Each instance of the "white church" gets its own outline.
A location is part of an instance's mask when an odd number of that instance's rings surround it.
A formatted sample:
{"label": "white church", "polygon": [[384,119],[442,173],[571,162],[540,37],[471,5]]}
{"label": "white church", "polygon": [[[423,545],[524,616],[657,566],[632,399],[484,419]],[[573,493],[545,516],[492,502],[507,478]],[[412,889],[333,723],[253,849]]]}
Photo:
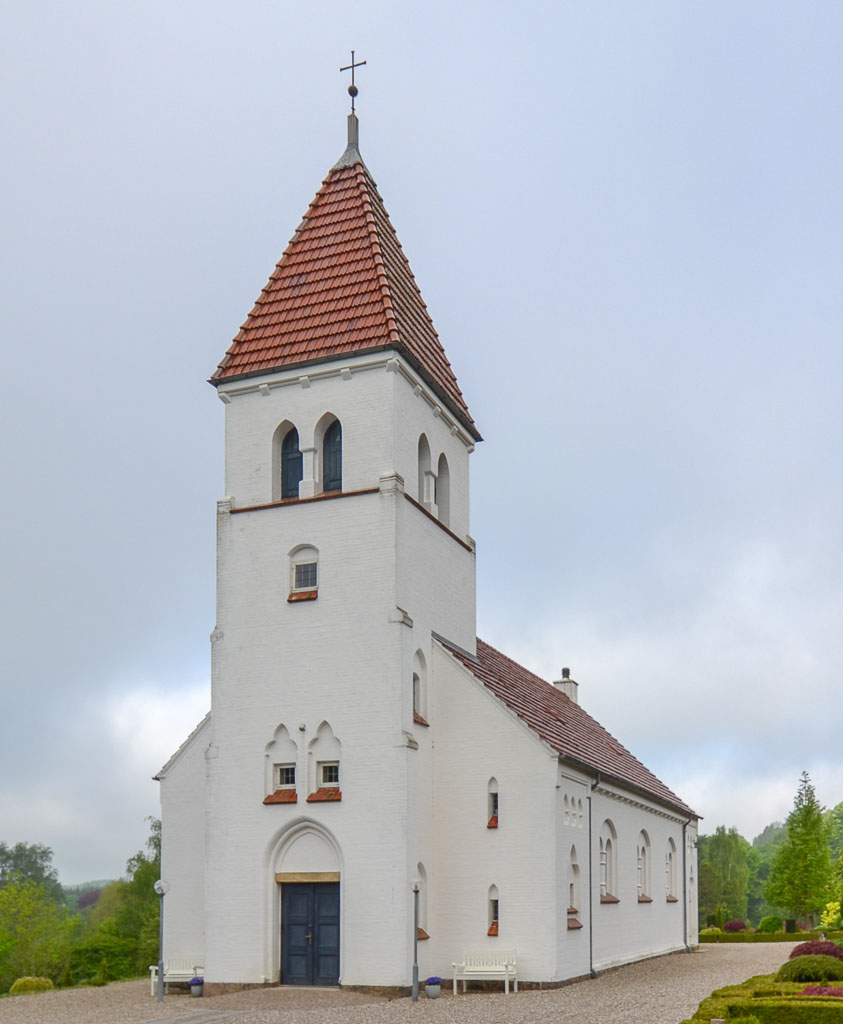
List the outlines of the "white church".
{"label": "white church", "polygon": [[559,682],[547,683],[475,636],[475,546],[469,531],[469,456],[481,439],[373,180],[358,150],[358,119],[350,114],[347,147],[322,184],[248,318],[211,379],[225,410],[225,496],[217,502],[217,619],[212,635],[212,709],[159,773],[163,821],[162,875],[171,885],[165,900],[164,956],[203,965],[207,991],[276,983],[409,990],[416,947],[420,974],[451,978],[465,954],[515,950],[519,983],[558,984],[641,958],[690,948],[697,942],[696,814],[581,707],[567,669]]}

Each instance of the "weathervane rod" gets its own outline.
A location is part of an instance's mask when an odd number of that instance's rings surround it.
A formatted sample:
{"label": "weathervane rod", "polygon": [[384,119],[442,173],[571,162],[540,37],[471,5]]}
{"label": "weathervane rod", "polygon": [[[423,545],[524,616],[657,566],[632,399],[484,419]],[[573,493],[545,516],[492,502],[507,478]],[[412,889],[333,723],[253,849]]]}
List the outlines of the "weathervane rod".
{"label": "weathervane rod", "polygon": [[351,63],[348,65],[339,69],[342,72],[351,70],[351,83],[348,88],[348,92],[351,97],[351,113],[355,114],[355,99],[359,91],[355,84],[355,68],[366,65],[367,61],[355,62],[355,51],[351,49]]}

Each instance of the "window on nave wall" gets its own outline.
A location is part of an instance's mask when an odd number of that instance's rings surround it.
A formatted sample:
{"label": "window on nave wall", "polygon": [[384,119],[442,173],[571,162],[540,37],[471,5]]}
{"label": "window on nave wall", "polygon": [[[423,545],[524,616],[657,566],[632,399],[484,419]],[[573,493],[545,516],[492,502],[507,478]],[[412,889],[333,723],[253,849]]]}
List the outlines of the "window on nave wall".
{"label": "window on nave wall", "polygon": [[579,930],[582,926],[580,915],[580,869],[578,863],[576,847],[572,845],[569,855],[568,876],[568,887],[567,926],[568,930]]}
{"label": "window on nave wall", "polygon": [[618,903],[617,890],[617,834],[611,819],[605,819],[601,828],[599,836],[599,877],[600,899],[601,903]]}
{"label": "window on nave wall", "polygon": [[651,889],[651,862],[650,841],[647,831],[641,830],[637,842],[637,879],[638,901],[642,903],[652,902]]}

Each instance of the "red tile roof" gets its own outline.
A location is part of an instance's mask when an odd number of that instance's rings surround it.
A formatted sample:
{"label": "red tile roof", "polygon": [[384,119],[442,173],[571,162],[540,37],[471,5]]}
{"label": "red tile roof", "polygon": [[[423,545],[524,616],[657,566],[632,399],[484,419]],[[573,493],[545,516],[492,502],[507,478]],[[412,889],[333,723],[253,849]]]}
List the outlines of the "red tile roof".
{"label": "red tile roof", "polygon": [[695,816],[694,812],[583,709],[558,689],[478,638],[476,659],[463,650],[439,638],[444,647],[453,655],[502,702],[515,713],[546,743],[562,755],[589,768],[600,772],[685,814]]}
{"label": "red tile roof", "polygon": [[476,440],[480,437],[372,177],[355,150],[349,149],[351,160],[344,158],[328,174],[243,326],[212,377],[212,383],[363,352],[390,349],[399,351]]}

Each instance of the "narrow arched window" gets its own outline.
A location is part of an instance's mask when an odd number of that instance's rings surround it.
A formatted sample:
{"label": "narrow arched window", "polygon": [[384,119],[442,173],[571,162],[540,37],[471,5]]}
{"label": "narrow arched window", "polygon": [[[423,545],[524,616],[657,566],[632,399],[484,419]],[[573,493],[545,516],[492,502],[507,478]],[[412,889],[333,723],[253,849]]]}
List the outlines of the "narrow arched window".
{"label": "narrow arched window", "polygon": [[488,915],[489,925],[487,933],[490,936],[497,936],[499,932],[500,909],[499,904],[499,896],[497,887],[493,885],[489,887],[488,896]]}
{"label": "narrow arched window", "polygon": [[426,671],[426,663],[422,653],[419,649],[414,655],[412,679],[413,720],[415,724],[428,726]]}
{"label": "narrow arched window", "polygon": [[419,889],[418,902],[418,931],[417,936],[419,941],[425,940],[430,938],[428,930],[427,881],[426,871],[421,861],[417,866],[417,884]]}
{"label": "narrow arched window", "polygon": [[569,855],[567,924],[568,930],[578,930],[583,926],[579,920],[580,906],[580,873],[575,846],[572,846]]}
{"label": "narrow arched window", "polygon": [[299,485],[303,476],[303,462],[299,444],[299,437],[298,432],[294,426],[285,436],[282,445],[281,471],[282,479],[282,499],[299,498]]}
{"label": "narrow arched window", "polygon": [[342,491],[342,429],[339,420],[334,420],[325,433],[323,444],[323,464],[324,480],[323,487],[324,491]]}
{"label": "narrow arched window", "polygon": [[487,801],[487,813],[488,817],[487,828],[494,829],[498,829],[499,817],[499,787],[496,779],[493,776],[489,781],[487,789],[488,798]]}
{"label": "narrow arched window", "polygon": [[676,902],[676,879],[675,875],[676,855],[676,846],[673,839],[669,837],[667,846],[665,862],[666,880],[666,898],[668,902]]}

